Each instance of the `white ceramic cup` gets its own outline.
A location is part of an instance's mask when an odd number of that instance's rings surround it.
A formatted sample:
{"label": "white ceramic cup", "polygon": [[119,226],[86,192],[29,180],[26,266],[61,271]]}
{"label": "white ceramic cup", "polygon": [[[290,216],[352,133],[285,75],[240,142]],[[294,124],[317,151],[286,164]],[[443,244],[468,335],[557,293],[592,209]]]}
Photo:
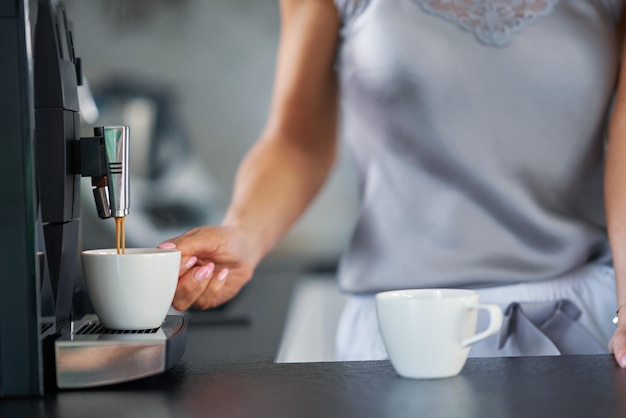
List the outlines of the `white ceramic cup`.
{"label": "white ceramic cup", "polygon": [[102,249],[83,251],[81,257],[84,278],[90,300],[101,323],[109,329],[138,330],[157,328],[162,324],[172,303],[177,285],[181,255],[179,250],[151,248],[127,248],[124,254],[118,255],[116,249]]}
{"label": "white ceramic cup", "polygon": [[[502,313],[499,306],[479,303],[479,295],[476,291],[461,289],[412,289],[382,292],[375,295],[379,327],[392,364],[398,374],[404,377],[425,379],[450,377],[459,374],[467,359],[471,345],[498,332],[502,322]],[[489,326],[484,330],[476,334],[476,326],[479,308],[489,313]]]}

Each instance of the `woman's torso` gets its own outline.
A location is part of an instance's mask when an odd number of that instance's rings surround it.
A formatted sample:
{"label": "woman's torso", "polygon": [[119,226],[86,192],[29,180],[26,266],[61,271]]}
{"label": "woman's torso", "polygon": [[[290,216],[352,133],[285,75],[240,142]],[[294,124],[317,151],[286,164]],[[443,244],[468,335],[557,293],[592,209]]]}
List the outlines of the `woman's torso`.
{"label": "woman's torso", "polygon": [[352,241],[340,264],[340,284],[345,291],[370,292],[388,288],[439,286],[476,286],[554,277],[591,261],[609,262],[610,256],[605,227],[602,183],[604,138],[607,112],[614,87],[619,58],[616,24],[623,0],[336,0],[343,22],[337,69],[341,85],[343,133],[352,151],[360,177],[362,206]]}

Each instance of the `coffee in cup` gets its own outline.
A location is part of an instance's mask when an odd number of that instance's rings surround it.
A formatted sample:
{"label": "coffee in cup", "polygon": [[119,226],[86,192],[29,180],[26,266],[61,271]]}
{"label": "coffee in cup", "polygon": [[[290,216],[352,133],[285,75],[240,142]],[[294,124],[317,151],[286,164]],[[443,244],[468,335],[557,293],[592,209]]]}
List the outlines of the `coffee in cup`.
{"label": "coffee in cup", "polygon": [[[476,291],[463,289],[412,289],[382,292],[375,295],[378,322],[381,334],[392,364],[397,373],[404,377],[425,379],[450,377],[459,374],[467,359],[471,345],[499,332],[502,321],[502,313],[499,306],[479,303],[479,296]],[[478,310],[485,310],[489,315],[489,324],[485,330],[476,333]]]}
{"label": "coffee in cup", "polygon": [[84,277],[88,295],[99,320],[106,328],[120,330],[140,330],[158,328],[164,320],[171,306],[177,285],[181,255],[180,250],[153,248],[134,248],[125,250],[125,254],[118,254],[116,249],[103,249],[83,251],[81,257]]}

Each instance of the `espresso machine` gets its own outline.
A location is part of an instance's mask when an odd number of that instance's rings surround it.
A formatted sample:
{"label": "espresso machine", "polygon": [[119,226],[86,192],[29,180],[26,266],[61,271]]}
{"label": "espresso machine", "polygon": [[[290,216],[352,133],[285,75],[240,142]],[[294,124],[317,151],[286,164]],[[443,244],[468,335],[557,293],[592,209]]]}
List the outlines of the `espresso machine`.
{"label": "espresso machine", "polygon": [[80,193],[80,177],[91,177],[98,216],[103,219],[127,216],[130,207],[129,154],[130,127],[124,126],[97,126],[92,137],[81,138],[78,90],[83,78],[80,60],[75,54],[73,32],[63,3],[59,0],[38,0],[36,7],[37,17],[32,44],[28,0],[0,0],[0,115],[0,139],[4,161],[0,166],[0,323],[0,397],[37,396],[56,390],[99,386],[129,381],[160,373],[174,365],[181,359],[185,349],[187,322],[186,315],[171,310],[160,328],[139,331],[107,330],[93,313],[86,313],[76,319],[73,306],[79,249]]}

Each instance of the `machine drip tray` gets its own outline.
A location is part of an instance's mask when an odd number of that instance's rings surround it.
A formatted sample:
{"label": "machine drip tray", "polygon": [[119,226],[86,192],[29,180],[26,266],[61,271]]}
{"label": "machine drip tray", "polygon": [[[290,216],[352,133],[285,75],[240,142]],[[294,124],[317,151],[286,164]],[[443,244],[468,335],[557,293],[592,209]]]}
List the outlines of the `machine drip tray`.
{"label": "machine drip tray", "polygon": [[176,364],[183,356],[186,344],[187,317],[184,313],[167,314],[167,316],[161,327],[147,330],[111,330],[104,327],[95,315],[87,315],[80,320],[72,322],[61,329],[60,336],[55,340],[56,386],[61,389],[84,388],[125,382],[161,373]]}
{"label": "machine drip tray", "polygon": [[79,330],[74,333],[77,335],[100,335],[105,334],[109,335],[116,334],[153,334],[158,332],[160,328],[149,329],[143,330],[114,330],[106,328],[99,322],[91,322],[82,326]]}

